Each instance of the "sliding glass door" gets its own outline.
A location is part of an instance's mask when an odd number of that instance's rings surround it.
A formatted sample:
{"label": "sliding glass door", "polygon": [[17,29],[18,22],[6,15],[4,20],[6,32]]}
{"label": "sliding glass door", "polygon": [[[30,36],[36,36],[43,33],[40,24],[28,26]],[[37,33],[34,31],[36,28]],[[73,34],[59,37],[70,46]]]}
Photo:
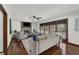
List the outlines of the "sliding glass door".
{"label": "sliding glass door", "polygon": [[55,32],[57,36],[58,35],[62,37],[64,42],[68,42],[68,19],[66,18],[67,19],[63,19],[55,21],[44,23],[40,24],[41,31],[42,31],[46,34],[47,33],[51,33]]}

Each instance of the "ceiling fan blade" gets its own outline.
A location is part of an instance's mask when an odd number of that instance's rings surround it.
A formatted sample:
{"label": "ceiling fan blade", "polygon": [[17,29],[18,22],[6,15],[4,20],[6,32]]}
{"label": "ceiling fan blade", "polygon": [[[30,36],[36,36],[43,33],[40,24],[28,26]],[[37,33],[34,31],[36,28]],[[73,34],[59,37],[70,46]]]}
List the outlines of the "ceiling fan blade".
{"label": "ceiling fan blade", "polygon": [[32,16],[35,18],[36,18],[36,16]]}
{"label": "ceiling fan blade", "polygon": [[42,17],[37,17],[40,19],[42,19]]}
{"label": "ceiling fan blade", "polygon": [[41,17],[38,17],[37,20],[41,19]]}

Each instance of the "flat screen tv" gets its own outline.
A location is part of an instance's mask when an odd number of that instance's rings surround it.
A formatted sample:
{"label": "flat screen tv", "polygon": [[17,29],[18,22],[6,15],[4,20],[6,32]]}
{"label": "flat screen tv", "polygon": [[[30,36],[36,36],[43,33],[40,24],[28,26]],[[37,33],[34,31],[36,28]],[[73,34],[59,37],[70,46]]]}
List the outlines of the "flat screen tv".
{"label": "flat screen tv", "polygon": [[30,23],[24,22],[23,21],[23,26],[30,26]]}

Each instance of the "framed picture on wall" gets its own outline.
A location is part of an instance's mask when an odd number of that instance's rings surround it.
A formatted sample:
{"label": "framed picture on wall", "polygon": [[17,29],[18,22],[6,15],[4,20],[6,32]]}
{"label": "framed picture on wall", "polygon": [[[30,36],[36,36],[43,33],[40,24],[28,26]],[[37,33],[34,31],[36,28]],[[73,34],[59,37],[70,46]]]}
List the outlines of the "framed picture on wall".
{"label": "framed picture on wall", "polygon": [[9,22],[9,28],[10,32],[9,32],[11,35],[12,31],[12,22],[10,17]]}
{"label": "framed picture on wall", "polygon": [[78,18],[76,19],[75,20],[75,31],[79,31],[79,18]]}

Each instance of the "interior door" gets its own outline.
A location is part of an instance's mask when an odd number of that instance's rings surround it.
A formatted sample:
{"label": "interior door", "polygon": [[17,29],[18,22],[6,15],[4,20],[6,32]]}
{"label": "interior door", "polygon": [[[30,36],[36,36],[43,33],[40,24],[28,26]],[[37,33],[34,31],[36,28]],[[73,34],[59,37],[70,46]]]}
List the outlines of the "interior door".
{"label": "interior door", "polygon": [[3,14],[0,10],[0,52],[3,52]]}

